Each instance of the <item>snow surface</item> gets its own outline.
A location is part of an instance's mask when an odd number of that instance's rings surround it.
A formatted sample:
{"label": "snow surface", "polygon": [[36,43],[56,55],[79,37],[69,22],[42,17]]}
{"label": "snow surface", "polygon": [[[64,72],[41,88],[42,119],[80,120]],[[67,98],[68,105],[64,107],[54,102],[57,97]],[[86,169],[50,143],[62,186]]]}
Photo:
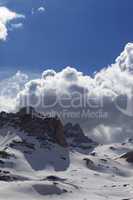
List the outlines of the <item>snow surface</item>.
{"label": "snow surface", "polygon": [[[77,200],[127,200],[133,199],[133,165],[128,163],[124,159],[120,159],[121,155],[131,150],[133,145],[132,142],[129,142],[104,145],[99,145],[89,154],[84,151],[84,153],[71,148],[65,149],[55,144],[49,143],[45,141],[38,140],[37,138],[9,128],[10,129],[0,129],[1,138],[0,139],[2,144],[0,150],[3,150],[12,155],[9,159],[1,158],[0,159],[6,163],[0,165],[0,169],[9,171],[14,176],[18,177],[18,180],[10,182],[0,181],[0,200],[23,200],[24,198],[30,200],[60,200],[58,199],[68,200],[72,199]],[[7,136],[5,142],[2,138],[6,131]],[[12,145],[15,139],[15,144],[13,147]],[[25,143],[21,141],[27,141]]]}

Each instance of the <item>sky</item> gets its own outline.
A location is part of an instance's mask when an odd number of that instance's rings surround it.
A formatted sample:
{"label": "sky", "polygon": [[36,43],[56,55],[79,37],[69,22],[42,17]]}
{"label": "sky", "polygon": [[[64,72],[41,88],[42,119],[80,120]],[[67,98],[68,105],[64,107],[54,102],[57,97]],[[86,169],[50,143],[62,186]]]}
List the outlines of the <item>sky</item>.
{"label": "sky", "polygon": [[33,106],[37,111],[45,113],[54,113],[62,119],[64,123],[71,122],[80,124],[86,134],[99,141],[119,141],[123,138],[132,136],[133,124],[133,33],[132,23],[133,15],[133,0],[127,0],[47,0],[0,0],[0,111],[12,112],[16,112],[21,108],[27,106]]}
{"label": "sky", "polygon": [[0,5],[6,7],[10,10],[25,16],[25,18],[19,18],[12,20],[7,24],[8,30],[8,35],[4,41],[0,41],[0,78],[9,73],[13,73],[18,70],[33,74],[40,73],[47,69],[51,68],[58,71],[67,66],[72,66],[81,71],[88,74],[92,74],[94,72],[115,62],[115,58],[120,54],[127,43],[133,41],[133,29],[132,24],[133,14],[132,10],[133,6],[133,0],[113,0],[109,1],[105,0],[46,0],[4,0],[0,1]]}

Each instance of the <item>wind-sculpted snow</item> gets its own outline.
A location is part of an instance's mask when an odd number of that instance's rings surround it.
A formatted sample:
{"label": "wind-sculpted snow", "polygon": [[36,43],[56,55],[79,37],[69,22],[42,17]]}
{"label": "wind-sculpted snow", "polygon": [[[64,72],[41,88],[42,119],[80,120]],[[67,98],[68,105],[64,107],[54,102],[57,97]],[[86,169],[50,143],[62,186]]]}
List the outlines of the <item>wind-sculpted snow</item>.
{"label": "wind-sculpted snow", "polygon": [[[132,163],[129,164],[123,155],[132,150],[132,144],[133,139],[129,138],[123,143],[113,143],[109,145],[96,145],[90,140],[82,136],[84,142],[91,142],[88,144],[93,146],[93,148],[89,148],[89,151],[85,150],[82,145],[77,147],[77,141],[73,139],[75,143],[74,147],[70,144],[69,148],[64,148],[55,143],[51,142],[45,138],[27,134],[12,127],[13,139],[7,134],[9,138],[8,142],[0,151],[0,200],[6,200],[10,195],[10,200],[20,199],[21,200],[24,198],[32,200],[53,199],[63,199],[67,200],[71,199],[78,200],[90,199],[94,200],[117,199],[123,200],[124,199],[132,199],[133,176]],[[80,127],[69,125],[66,126],[67,131],[69,131],[66,135],[70,141],[70,127],[71,129],[72,138],[81,131],[80,138],[83,133]],[[8,132],[10,127],[7,126],[0,130],[1,134]]]}

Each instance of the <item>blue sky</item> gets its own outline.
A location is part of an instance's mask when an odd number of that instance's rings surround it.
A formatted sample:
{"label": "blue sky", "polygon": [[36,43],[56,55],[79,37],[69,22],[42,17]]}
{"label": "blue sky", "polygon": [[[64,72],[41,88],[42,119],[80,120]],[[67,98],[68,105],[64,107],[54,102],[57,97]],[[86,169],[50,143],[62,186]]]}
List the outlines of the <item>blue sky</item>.
{"label": "blue sky", "polygon": [[[2,5],[3,5],[16,12],[24,14],[26,18],[20,21],[24,23],[22,29],[17,29],[10,31],[6,41],[0,41],[0,65],[1,73],[8,72],[14,72],[19,69],[25,72],[34,73],[39,73],[48,68],[59,70],[68,65],[76,68],[85,73],[91,73],[113,63],[115,59],[123,49],[126,43],[133,41],[133,28],[132,24],[133,16],[133,0],[56,0],[7,0],[3,1]],[[37,9],[43,5],[45,8],[45,12],[37,12]],[[32,8],[34,8],[35,13],[31,15]],[[20,19],[14,22],[15,23],[19,23]]]}

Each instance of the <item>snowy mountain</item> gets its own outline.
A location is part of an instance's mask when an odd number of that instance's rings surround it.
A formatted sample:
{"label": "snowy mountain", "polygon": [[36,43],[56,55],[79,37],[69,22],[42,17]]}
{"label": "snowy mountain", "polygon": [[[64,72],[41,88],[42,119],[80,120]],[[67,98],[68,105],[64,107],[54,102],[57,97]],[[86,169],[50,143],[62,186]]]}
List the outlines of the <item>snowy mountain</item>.
{"label": "snowy mountain", "polygon": [[25,198],[30,200],[55,199],[66,199],[93,200],[116,199],[122,200],[127,199],[133,199],[133,194],[132,190],[133,186],[132,179],[133,181],[133,154],[132,149],[133,143],[133,139],[129,138],[122,143],[104,144],[98,144],[84,135],[83,131],[78,124],[74,125],[70,123],[64,125],[58,117],[50,118],[37,113],[33,108],[28,108],[28,114],[27,112],[27,108],[23,108],[17,113],[8,113],[2,112],[0,115],[0,191],[0,199],[3,200],[7,199],[12,200]]}

